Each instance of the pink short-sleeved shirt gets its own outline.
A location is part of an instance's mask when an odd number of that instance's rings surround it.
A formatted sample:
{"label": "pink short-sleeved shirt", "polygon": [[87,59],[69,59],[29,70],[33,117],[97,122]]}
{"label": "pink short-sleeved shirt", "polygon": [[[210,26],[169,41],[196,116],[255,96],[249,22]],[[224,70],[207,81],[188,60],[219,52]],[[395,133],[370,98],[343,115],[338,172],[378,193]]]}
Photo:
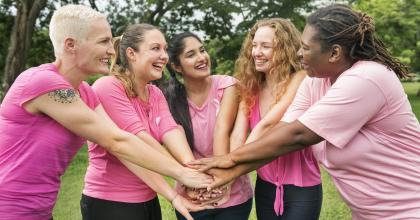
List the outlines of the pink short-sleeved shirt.
{"label": "pink short-sleeved shirt", "polygon": [[409,102],[402,86],[394,72],[382,65],[371,61],[359,61],[339,76],[335,83],[331,85],[328,79],[306,78],[301,85],[296,98],[283,119],[288,122],[298,119],[303,124],[326,140],[312,147],[315,157],[325,168],[332,178],[339,192],[352,211],[353,219],[420,219],[420,124],[413,113]]}
{"label": "pink short-sleeved shirt", "polygon": [[[153,85],[146,85],[149,92],[149,98],[146,103],[138,98],[131,98],[127,97],[123,84],[113,76],[106,76],[97,80],[92,87],[96,93],[103,107],[112,120],[117,124],[119,128],[136,135],[141,131],[145,131],[155,138],[156,140],[161,141],[163,135],[177,126],[169,110],[167,102],[160,89]],[[85,178],[85,186],[83,192],[86,195],[96,198],[114,201],[133,203],[138,203],[148,201],[154,198],[156,194],[152,189],[130,171],[114,156],[98,145],[93,143],[89,143],[89,164]]]}
{"label": "pink short-sleeved shirt", "polygon": [[[315,186],[321,183],[320,176],[320,171],[316,160],[310,148],[305,148],[305,149],[288,154],[280,157],[262,167],[257,170],[258,176],[262,179],[275,185],[276,185],[276,196],[274,204],[275,213],[282,216],[284,208],[283,197],[283,184],[290,184],[301,187]],[[259,98],[257,97],[255,104],[251,110],[249,120],[250,128],[253,129],[261,119],[259,102]]]}
{"label": "pink short-sleeved shirt", "polygon": [[[66,81],[53,64],[44,64],[37,67],[31,68],[21,73],[15,81],[6,95],[0,108],[0,219],[16,219],[45,220],[51,217],[52,211],[60,185],[60,178],[76,153],[86,140],[74,134],[45,114],[31,114],[22,107],[25,103],[49,92],[60,89],[74,89],[71,85]],[[78,89],[81,98],[89,108],[94,109],[99,105],[98,99],[87,83],[82,82]]]}
{"label": "pink short-sleeved shirt", "polygon": [[[195,105],[193,102],[189,101],[189,109],[193,128],[195,149],[194,149],[193,153],[196,159],[204,157],[209,157],[213,155],[213,144],[214,130],[218,113],[220,108],[220,104],[223,96],[224,89],[228,87],[232,86],[236,83],[236,79],[230,76],[222,75],[212,75],[212,84],[206,102],[200,107]],[[252,198],[253,193],[251,183],[248,175],[243,175],[235,180],[231,187],[231,192],[229,201],[219,206],[218,208],[223,208],[242,204]]]}

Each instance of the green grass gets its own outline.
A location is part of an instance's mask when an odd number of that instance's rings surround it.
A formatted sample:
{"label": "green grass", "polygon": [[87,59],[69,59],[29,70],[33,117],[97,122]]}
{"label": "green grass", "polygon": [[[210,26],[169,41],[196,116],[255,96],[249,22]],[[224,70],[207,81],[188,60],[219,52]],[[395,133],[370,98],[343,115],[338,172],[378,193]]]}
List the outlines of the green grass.
{"label": "green grass", "polygon": [[[83,147],[76,156],[64,175],[63,174],[61,188],[58,196],[58,200],[53,213],[54,219],[63,220],[77,220],[81,219],[79,202],[83,185],[83,180],[87,164],[87,154],[86,147]],[[335,188],[333,183],[327,173],[322,170],[323,196],[323,202],[320,219],[325,220],[329,219],[342,220],[351,219],[350,211],[346,205],[344,204]],[[416,94],[420,87],[420,83],[402,83],[409,97],[411,105],[416,116],[418,118],[420,114],[420,97],[417,97]],[[163,220],[169,220],[176,219],[172,208],[166,200],[160,198],[162,210]],[[255,207],[254,207],[251,213],[250,220],[256,220]],[[250,175],[255,183],[255,171]]]}

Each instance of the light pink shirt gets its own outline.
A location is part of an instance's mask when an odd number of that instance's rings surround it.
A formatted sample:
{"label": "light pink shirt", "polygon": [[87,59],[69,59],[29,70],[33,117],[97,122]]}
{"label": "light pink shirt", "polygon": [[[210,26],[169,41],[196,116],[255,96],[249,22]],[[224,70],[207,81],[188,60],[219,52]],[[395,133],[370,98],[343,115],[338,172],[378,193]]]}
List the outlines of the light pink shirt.
{"label": "light pink shirt", "polygon": [[[168,107],[166,100],[160,89],[153,85],[148,84],[149,98],[147,102],[143,102],[138,98],[128,98],[121,81],[112,76],[106,76],[97,80],[92,87],[98,96],[105,110],[112,120],[122,129],[136,135],[141,131],[145,131],[153,136],[156,140],[161,141],[163,135],[167,132],[177,127],[177,125],[173,119]],[[89,143],[89,164],[85,178],[84,194],[96,198],[120,202],[135,203],[145,202],[154,198],[156,194],[153,190],[124,166],[118,159],[96,144]]]}
{"label": "light pink shirt", "polygon": [[[86,140],[74,134],[51,118],[44,114],[33,114],[26,111],[22,106],[27,102],[49,92],[60,89],[74,89],[64,78],[53,64],[45,64],[37,67],[31,68],[20,74],[11,87],[1,105],[0,110],[0,219],[16,219],[45,220],[51,217],[52,211],[60,185],[60,178],[76,153]],[[89,108],[94,109],[99,105],[98,99],[87,83],[82,82],[78,89],[81,98]]]}
{"label": "light pink shirt", "polygon": [[315,157],[325,168],[332,178],[339,192],[352,211],[353,219],[420,219],[420,126],[412,111],[411,107],[403,88],[394,72],[382,65],[371,61],[359,61],[339,76],[332,87],[328,79],[312,78],[306,78],[301,85],[296,98],[283,119],[290,122],[298,118],[300,122],[326,140],[312,147]]}
{"label": "light pink shirt", "polygon": [[[284,195],[283,184],[290,184],[301,187],[315,186],[321,183],[320,176],[320,171],[316,160],[313,155],[311,148],[305,148],[305,149],[291,153],[280,157],[262,167],[257,170],[258,176],[262,179],[275,185],[276,185],[276,195],[274,205],[274,209],[277,215],[283,215],[284,207],[283,197]],[[249,122],[250,124],[250,128],[253,129],[261,119],[259,102],[259,98],[257,97],[255,104],[251,110]]]}
{"label": "light pink shirt", "polygon": [[[232,77],[224,75],[212,75],[212,84],[206,102],[201,106],[196,106],[193,102],[189,101],[189,109],[191,117],[193,129],[195,149],[194,149],[193,153],[196,159],[204,157],[211,157],[213,154],[213,143],[214,131],[217,115],[219,111],[221,101],[224,93],[224,89],[233,85],[236,83],[236,79]],[[231,192],[229,201],[219,206],[218,208],[223,208],[241,204],[247,201],[251,198],[253,193],[251,183],[248,175],[243,175],[235,180],[231,187]]]}

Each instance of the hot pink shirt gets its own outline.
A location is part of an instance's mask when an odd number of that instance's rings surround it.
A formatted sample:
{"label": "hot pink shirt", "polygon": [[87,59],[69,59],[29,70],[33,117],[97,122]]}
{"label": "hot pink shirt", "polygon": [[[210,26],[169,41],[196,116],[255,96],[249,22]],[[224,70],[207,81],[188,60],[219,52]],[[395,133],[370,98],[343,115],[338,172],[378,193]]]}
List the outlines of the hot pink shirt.
{"label": "hot pink shirt", "polygon": [[[196,159],[204,157],[211,157],[213,154],[213,141],[215,124],[220,105],[223,95],[224,89],[233,85],[236,83],[236,79],[232,77],[224,75],[212,75],[212,83],[206,102],[200,107],[196,106],[193,102],[189,101],[189,109],[193,128],[195,149],[194,149],[193,153]],[[218,208],[223,208],[241,204],[247,201],[251,198],[253,193],[251,183],[248,175],[243,175],[235,180],[231,187],[231,192],[229,201],[219,206]]]}
{"label": "hot pink shirt", "polygon": [[420,126],[415,116],[402,86],[395,73],[382,65],[371,61],[359,61],[339,76],[335,83],[331,85],[328,79],[312,78],[306,78],[301,85],[296,98],[283,119],[290,122],[298,118],[300,122],[326,140],[312,147],[315,157],[325,168],[332,178],[339,192],[352,211],[353,219],[420,219]]}
{"label": "hot pink shirt", "polygon": [[[153,85],[145,85],[149,92],[149,98],[147,102],[142,101],[138,98],[127,98],[122,82],[112,76],[106,76],[97,80],[92,87],[98,96],[105,110],[110,117],[118,126],[118,127],[135,135],[141,131],[145,131],[155,138],[156,140],[161,141],[163,135],[167,132],[177,127],[177,125],[173,119],[164,96],[160,89]],[[114,156],[98,145],[93,143],[89,143],[89,164],[85,178],[84,194],[96,198],[115,201],[131,203],[136,203],[148,201],[154,198],[156,194],[149,186],[136,176],[129,170]]]}
{"label": "hot pink shirt", "polygon": [[[282,215],[284,210],[283,195],[284,197],[283,186],[285,184],[290,184],[301,187],[306,187],[321,184],[319,167],[316,160],[313,155],[311,148],[305,148],[305,149],[298,151],[279,157],[275,160],[257,170],[258,176],[262,179],[275,185],[276,185],[276,198],[274,204],[274,209],[277,215]],[[261,119],[259,102],[259,98],[257,96],[256,102],[252,109],[251,108],[249,123],[252,130]]]}
{"label": "hot pink shirt", "polygon": [[[44,94],[59,89],[74,89],[61,75],[53,64],[45,64],[37,67],[31,68],[20,74],[11,87],[1,105],[0,110],[0,219],[17,219],[44,220],[51,217],[52,211],[60,185],[60,178],[76,153],[86,140],[74,134],[52,119],[44,114],[30,114],[23,108],[23,104]],[[81,98],[89,108],[95,109],[99,103],[98,99],[87,83],[82,82],[78,88]]]}

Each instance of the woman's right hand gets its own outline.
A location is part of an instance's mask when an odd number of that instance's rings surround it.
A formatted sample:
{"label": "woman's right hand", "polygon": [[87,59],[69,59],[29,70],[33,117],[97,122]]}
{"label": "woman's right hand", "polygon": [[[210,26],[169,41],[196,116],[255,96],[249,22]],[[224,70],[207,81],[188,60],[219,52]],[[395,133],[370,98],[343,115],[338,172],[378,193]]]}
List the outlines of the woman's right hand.
{"label": "woman's right hand", "polygon": [[187,166],[200,171],[206,171],[212,168],[230,168],[236,165],[234,161],[232,159],[229,153],[225,155],[220,156],[216,156],[209,158],[203,158],[193,161],[187,163]]}
{"label": "woman's right hand", "polygon": [[213,177],[200,171],[192,169],[187,167],[183,167],[181,173],[180,177],[177,180],[186,186],[192,188],[207,188],[212,182],[213,184]]}

